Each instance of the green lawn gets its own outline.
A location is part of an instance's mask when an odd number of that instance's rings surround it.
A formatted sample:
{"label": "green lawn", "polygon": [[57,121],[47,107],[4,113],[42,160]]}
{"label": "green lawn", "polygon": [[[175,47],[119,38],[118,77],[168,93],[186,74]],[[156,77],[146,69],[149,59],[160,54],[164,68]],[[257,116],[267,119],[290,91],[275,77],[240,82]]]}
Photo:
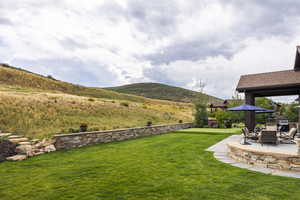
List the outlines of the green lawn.
{"label": "green lawn", "polygon": [[33,199],[42,200],[72,199],[85,200],[128,200],[138,200],[158,199],[171,200],[176,199],[197,200],[216,199],[220,200],[227,199],[233,200],[238,199],[248,200],[290,199],[300,199],[299,191],[300,185],[300,179],[288,178],[263,174],[234,167],[215,160],[211,152],[206,152],[205,149],[233,133],[238,133],[238,129],[190,129],[174,133],[126,141],[51,153],[31,158],[25,161],[0,163],[0,200],[29,200]]}

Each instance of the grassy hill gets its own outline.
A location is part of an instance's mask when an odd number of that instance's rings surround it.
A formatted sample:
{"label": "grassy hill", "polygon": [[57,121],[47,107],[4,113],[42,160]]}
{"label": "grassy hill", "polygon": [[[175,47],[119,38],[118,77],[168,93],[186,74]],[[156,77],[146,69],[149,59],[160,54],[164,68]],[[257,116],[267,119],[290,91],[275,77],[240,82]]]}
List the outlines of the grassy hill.
{"label": "grassy hill", "polygon": [[79,128],[80,123],[88,123],[90,130],[101,130],[132,127],[143,126],[150,120],[155,124],[175,123],[179,120],[188,121],[192,121],[192,104],[173,102],[146,98],[133,95],[125,94],[98,88],[86,87],[60,81],[8,66],[4,65],[0,65],[0,129],[4,132],[11,132],[31,137],[40,137],[49,136],[53,134],[72,131]]}
{"label": "grassy hill", "polygon": [[138,97],[131,95],[126,95],[111,91],[102,89],[100,88],[86,87],[65,82],[57,80],[37,74],[21,69],[6,65],[7,64],[0,64],[0,85],[3,85],[13,87],[17,89],[20,87],[24,89],[25,88],[32,88],[40,90],[55,91],[82,96],[89,96],[99,98],[105,98],[127,100],[129,100],[143,102],[146,100],[144,98]]}
{"label": "grassy hill", "polygon": [[205,98],[209,100],[208,101],[212,103],[217,102],[222,102],[223,100],[219,98],[215,97],[209,95],[194,91],[178,87],[171,86],[163,84],[157,83],[135,83],[137,84],[132,84],[116,87],[105,88],[113,91],[130,94],[147,97],[149,98],[167,100],[171,101],[184,102],[192,102],[196,100]]}

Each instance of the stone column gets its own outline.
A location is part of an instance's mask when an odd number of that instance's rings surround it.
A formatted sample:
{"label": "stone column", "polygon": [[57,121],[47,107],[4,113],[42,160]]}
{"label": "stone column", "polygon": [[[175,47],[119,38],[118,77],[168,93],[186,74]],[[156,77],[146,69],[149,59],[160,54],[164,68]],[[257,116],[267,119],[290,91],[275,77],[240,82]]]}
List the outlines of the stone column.
{"label": "stone column", "polygon": [[295,138],[295,140],[297,144],[297,153],[300,154],[300,138]]}
{"label": "stone column", "polygon": [[[250,130],[248,131],[254,131],[255,125],[256,124],[255,119],[255,112],[253,111],[246,111],[246,119],[245,123],[246,127]],[[255,105],[255,96],[251,93],[246,92],[245,95],[245,103],[251,105]]]}
{"label": "stone column", "polygon": [[[298,109],[298,127],[297,125],[298,131],[297,129],[299,135],[300,130],[300,106]],[[299,93],[298,101],[299,107],[300,105],[300,95]],[[299,136],[298,135],[298,137],[299,137]]]}

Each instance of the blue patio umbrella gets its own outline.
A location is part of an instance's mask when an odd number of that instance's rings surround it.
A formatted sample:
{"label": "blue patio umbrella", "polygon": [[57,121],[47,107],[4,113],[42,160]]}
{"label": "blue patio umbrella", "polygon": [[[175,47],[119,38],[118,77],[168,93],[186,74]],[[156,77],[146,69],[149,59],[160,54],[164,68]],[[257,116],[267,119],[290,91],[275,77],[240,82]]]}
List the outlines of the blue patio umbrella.
{"label": "blue patio umbrella", "polygon": [[265,113],[272,113],[276,111],[273,110],[266,109],[264,110],[256,111],[255,110],[256,114]]}
{"label": "blue patio umbrella", "polygon": [[235,107],[233,107],[226,110],[231,111],[254,111],[263,112],[267,110],[267,109],[251,105],[247,104],[242,104],[242,105]]}
{"label": "blue patio umbrella", "polygon": [[[272,112],[274,111],[270,110],[256,106],[246,104],[242,104],[242,105],[235,107],[233,107],[226,110],[231,111],[253,111],[257,113],[265,113]],[[245,145],[249,145],[251,144],[246,141],[246,135],[244,136],[244,140],[243,144]]]}

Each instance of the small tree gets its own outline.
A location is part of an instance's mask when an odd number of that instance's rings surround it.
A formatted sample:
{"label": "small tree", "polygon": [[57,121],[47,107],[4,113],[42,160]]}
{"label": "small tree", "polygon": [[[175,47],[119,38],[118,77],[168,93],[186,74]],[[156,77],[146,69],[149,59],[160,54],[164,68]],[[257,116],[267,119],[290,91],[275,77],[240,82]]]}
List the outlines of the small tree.
{"label": "small tree", "polygon": [[204,127],[208,124],[208,120],[207,105],[207,100],[205,99],[203,99],[199,101],[194,103],[195,107],[195,118],[194,120],[195,126],[200,128]]}

